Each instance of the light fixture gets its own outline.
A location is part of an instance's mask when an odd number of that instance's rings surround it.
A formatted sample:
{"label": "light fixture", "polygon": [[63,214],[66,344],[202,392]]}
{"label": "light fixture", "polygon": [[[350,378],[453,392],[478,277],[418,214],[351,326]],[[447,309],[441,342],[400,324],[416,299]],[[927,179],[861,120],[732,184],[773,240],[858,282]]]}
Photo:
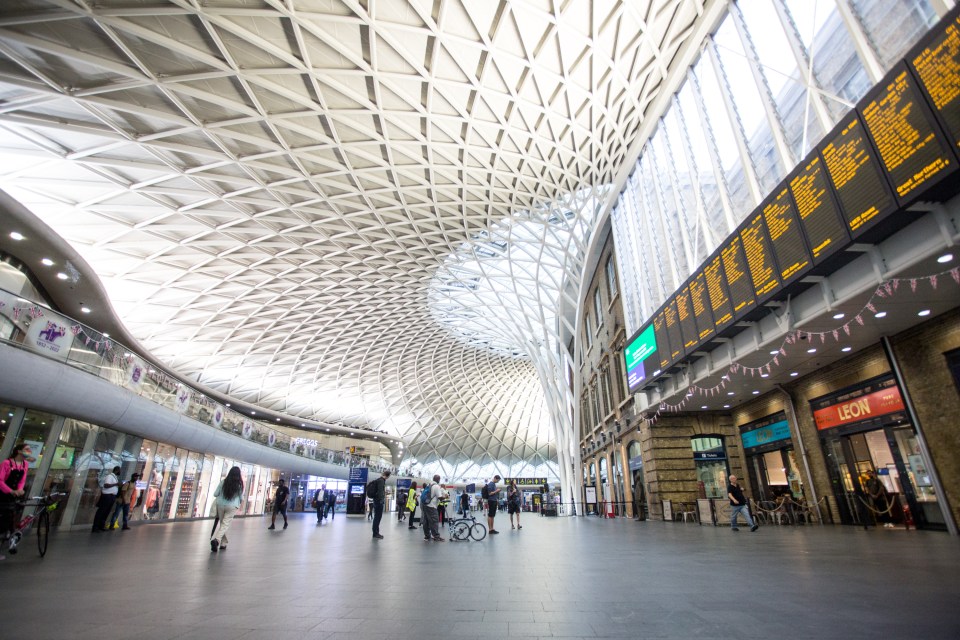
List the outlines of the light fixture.
{"label": "light fixture", "polygon": [[300,427],[301,425],[301,427],[305,427],[305,423],[301,423]]}
{"label": "light fixture", "polygon": [[734,391],[729,391],[731,392],[727,392],[728,397],[729,396],[731,396],[735,395],[735,393]]}
{"label": "light fixture", "polygon": [[887,313],[886,311],[881,311],[876,313],[874,317],[878,319],[880,319],[886,317]]}
{"label": "light fixture", "polygon": [[326,431],[329,432],[330,430],[330,428],[326,428]]}
{"label": "light fixture", "polygon": [[775,355],[779,354],[779,350],[772,350],[768,353],[771,355]]}
{"label": "light fixture", "polygon": [[82,306],[81,309],[82,312],[86,314],[87,314],[91,313],[91,309],[85,306]]}
{"label": "light fixture", "polygon": [[56,263],[54,263],[54,261],[48,258],[43,258],[41,261],[43,265],[47,266],[51,266]]}
{"label": "light fixture", "polygon": [[759,395],[759,390],[753,390],[752,393],[752,395]]}
{"label": "light fixture", "polygon": [[62,272],[58,272],[56,277],[61,280],[67,280],[68,278],[67,274],[66,274]]}
{"label": "light fixture", "polygon": [[276,421],[279,422],[280,422],[280,418],[276,418]]}
{"label": "light fixture", "polygon": [[794,377],[798,376],[798,372],[794,372],[796,371],[790,373],[790,377]]}
{"label": "light fixture", "polygon": [[110,337],[110,334],[105,332],[102,335],[103,337],[108,338]]}
{"label": "light fixture", "polygon": [[20,241],[24,239],[24,237],[21,233],[14,231],[9,234],[9,237],[16,241]]}
{"label": "light fixture", "polygon": [[729,404],[725,404],[724,403],[723,408],[730,408],[730,405]]}
{"label": "light fixture", "polygon": [[938,263],[944,263],[949,262],[953,259],[953,255],[952,253],[948,253],[941,256],[937,259]]}
{"label": "light fixture", "polygon": [[256,411],[252,410],[251,411],[251,415],[255,415],[256,413]]}
{"label": "light fixture", "polygon": [[708,407],[707,405],[703,405],[702,404],[701,409],[707,409]]}
{"label": "light fixture", "polygon": [[230,403],[225,403],[227,404],[224,406],[229,407],[232,405]]}
{"label": "light fixture", "polygon": [[768,378],[769,376],[769,374],[763,373],[761,374],[761,378]]}
{"label": "light fixture", "polygon": [[812,354],[816,352],[818,350],[815,348],[811,348],[807,350],[807,354],[808,353]]}
{"label": "light fixture", "polygon": [[931,311],[929,309],[926,309],[919,311],[917,315],[921,317],[925,317],[930,315]]}
{"label": "light fixture", "polygon": [[842,352],[850,352],[852,349],[852,347],[848,346],[846,346],[841,349]]}
{"label": "light fixture", "polygon": [[837,313],[832,316],[834,320],[838,320],[844,318],[846,314],[842,313]]}

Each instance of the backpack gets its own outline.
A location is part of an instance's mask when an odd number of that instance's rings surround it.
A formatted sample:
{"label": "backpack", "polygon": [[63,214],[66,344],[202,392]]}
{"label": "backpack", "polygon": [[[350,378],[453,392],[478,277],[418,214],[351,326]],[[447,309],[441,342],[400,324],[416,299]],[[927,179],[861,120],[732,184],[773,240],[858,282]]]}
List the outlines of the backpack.
{"label": "backpack", "polygon": [[374,480],[367,483],[366,487],[366,491],[367,497],[373,497],[376,491],[376,484],[378,480]]}
{"label": "backpack", "polygon": [[422,506],[426,506],[430,502],[431,498],[431,493],[432,485],[426,485],[421,492],[420,498],[420,502]]}
{"label": "backpack", "polygon": [[489,486],[488,484],[484,484],[481,490],[481,495],[482,499],[487,500],[489,500]]}

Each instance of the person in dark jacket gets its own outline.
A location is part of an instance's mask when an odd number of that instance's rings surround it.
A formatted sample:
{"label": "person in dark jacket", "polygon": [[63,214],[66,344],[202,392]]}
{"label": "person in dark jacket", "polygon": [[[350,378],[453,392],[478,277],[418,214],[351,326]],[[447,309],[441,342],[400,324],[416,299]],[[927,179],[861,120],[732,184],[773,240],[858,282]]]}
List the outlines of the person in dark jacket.
{"label": "person in dark jacket", "polygon": [[384,539],[380,532],[379,527],[383,513],[386,494],[385,488],[387,479],[391,476],[391,471],[384,471],[381,477],[370,483],[371,487],[368,497],[372,500],[373,508],[373,523],[372,527],[374,539]]}

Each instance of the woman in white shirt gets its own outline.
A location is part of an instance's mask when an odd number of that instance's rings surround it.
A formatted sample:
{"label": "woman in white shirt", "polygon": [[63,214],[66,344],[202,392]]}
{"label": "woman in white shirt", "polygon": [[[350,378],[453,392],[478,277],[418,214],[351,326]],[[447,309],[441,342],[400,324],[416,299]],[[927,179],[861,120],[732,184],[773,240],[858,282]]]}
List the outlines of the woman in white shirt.
{"label": "woman in white shirt", "polygon": [[228,540],[227,533],[235,514],[240,506],[243,494],[243,481],[241,477],[240,467],[235,466],[230,469],[227,475],[214,492],[216,498],[216,515],[219,520],[219,526],[215,530],[210,542],[212,552],[218,552],[218,550],[226,550]]}

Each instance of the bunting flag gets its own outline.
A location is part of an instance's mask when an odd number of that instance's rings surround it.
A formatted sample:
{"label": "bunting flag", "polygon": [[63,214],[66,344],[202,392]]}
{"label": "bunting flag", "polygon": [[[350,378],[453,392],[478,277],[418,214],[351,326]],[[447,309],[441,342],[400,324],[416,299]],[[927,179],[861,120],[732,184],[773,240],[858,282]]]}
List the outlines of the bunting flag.
{"label": "bunting flag", "polygon": [[929,277],[929,279],[933,289],[936,290],[937,288],[937,283],[938,277],[937,275],[933,275]]}
{"label": "bunting flag", "polygon": [[835,341],[839,341],[839,331],[836,329],[835,329],[831,331]]}
{"label": "bunting flag", "polygon": [[912,278],[911,280],[910,278],[910,284],[911,292],[915,293],[916,292],[917,284],[917,280]]}
{"label": "bunting flag", "polygon": [[75,325],[71,327],[71,331],[74,336],[76,337],[81,332],[81,328],[80,325]]}
{"label": "bunting flag", "polygon": [[954,280],[957,284],[960,284],[960,268],[955,268],[950,271],[950,273]]}

